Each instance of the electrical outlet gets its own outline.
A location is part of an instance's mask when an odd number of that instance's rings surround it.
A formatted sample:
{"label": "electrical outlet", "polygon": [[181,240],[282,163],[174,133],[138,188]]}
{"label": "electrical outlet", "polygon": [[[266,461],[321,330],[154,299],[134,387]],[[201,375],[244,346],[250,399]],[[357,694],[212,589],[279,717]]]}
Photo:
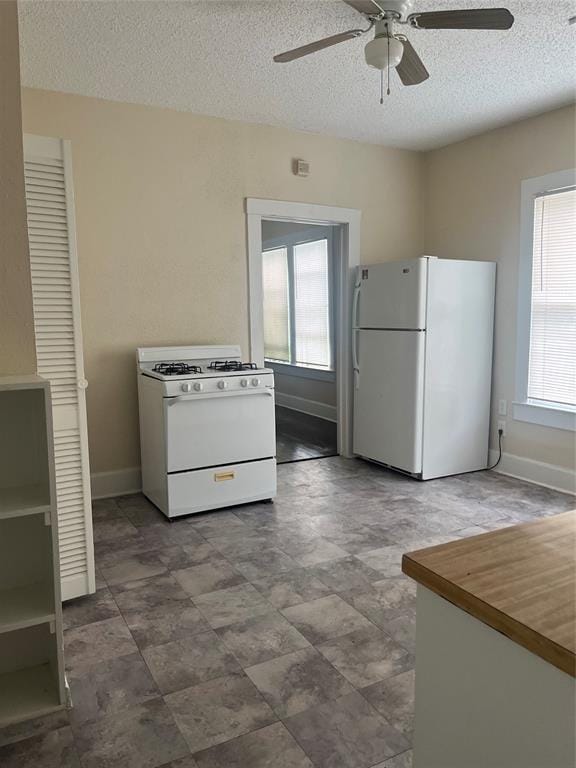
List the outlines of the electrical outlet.
{"label": "electrical outlet", "polygon": [[501,416],[506,416],[507,414],[507,401],[508,400],[504,399],[499,400],[498,414]]}
{"label": "electrical outlet", "polygon": [[497,429],[502,432],[502,437],[506,437],[506,421],[504,420],[499,420],[497,423]]}

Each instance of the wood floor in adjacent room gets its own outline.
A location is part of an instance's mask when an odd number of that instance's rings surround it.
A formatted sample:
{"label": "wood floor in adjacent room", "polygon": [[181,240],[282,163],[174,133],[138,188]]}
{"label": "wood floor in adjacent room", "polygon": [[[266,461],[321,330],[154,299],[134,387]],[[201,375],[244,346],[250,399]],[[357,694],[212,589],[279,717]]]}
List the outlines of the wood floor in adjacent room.
{"label": "wood floor in adjacent room", "polygon": [[415,585],[399,570],[402,552],[572,509],[573,497],[487,472],[420,483],[358,460],[337,457],[280,465],[277,500],[168,521],[141,494],[94,502],[94,525],[98,587],[96,594],[67,603],[64,608],[66,666],[74,708],[65,712],[0,731],[0,765],[4,768],[343,768],[410,768],[413,724]]}
{"label": "wood floor in adjacent room", "polygon": [[305,460],[313,458],[329,457],[337,455],[337,424],[333,422],[280,406],[276,406],[276,432],[277,462],[280,464],[288,462]]}

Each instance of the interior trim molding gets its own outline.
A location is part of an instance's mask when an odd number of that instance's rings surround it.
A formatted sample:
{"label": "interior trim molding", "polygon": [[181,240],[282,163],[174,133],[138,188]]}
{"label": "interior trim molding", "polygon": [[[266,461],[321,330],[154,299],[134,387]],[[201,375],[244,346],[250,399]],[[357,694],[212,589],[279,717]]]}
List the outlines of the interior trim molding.
{"label": "interior trim molding", "polygon": [[[571,186],[576,183],[576,168],[549,173],[543,176],[525,179],[521,184],[520,233],[520,246],[518,266],[517,324],[515,401],[521,405],[528,401],[528,379],[530,348],[530,333],[532,309],[532,282],[534,219],[534,196],[553,190]],[[516,414],[518,408],[514,405],[514,418],[522,418]],[[518,411],[526,414],[527,409],[518,409]],[[532,422],[547,425],[546,422]],[[555,422],[548,426],[556,427]]]}
{"label": "interior trim molding", "polygon": [[91,474],[91,483],[92,499],[97,499],[106,498],[140,492],[142,487],[141,480],[141,472],[140,467],[133,467],[120,470],[96,473]]}
{"label": "interior trim molding", "polygon": [[[503,453],[501,463],[494,471],[512,477],[530,482],[569,494],[576,495],[576,472],[570,469],[506,453]],[[494,464],[498,457],[498,451],[491,449],[489,453],[490,464]]]}
{"label": "interior trim molding", "polygon": [[547,407],[543,404],[537,404],[530,402],[513,402],[513,418],[517,420],[563,430],[576,431],[576,411],[573,409],[569,410],[558,407]]}
{"label": "interior trim molding", "polygon": [[262,275],[262,219],[269,219],[337,227],[333,241],[339,279],[337,304],[339,309],[336,325],[336,335],[337,429],[338,453],[346,457],[352,457],[352,432],[353,390],[351,356],[351,344],[352,304],[355,268],[360,264],[361,210],[322,205],[253,198],[245,198],[247,230],[249,321],[250,358],[261,365],[264,360],[263,296]]}
{"label": "interior trim molding", "polygon": [[333,422],[337,423],[337,408],[320,402],[282,393],[275,391],[276,405],[317,417]]}

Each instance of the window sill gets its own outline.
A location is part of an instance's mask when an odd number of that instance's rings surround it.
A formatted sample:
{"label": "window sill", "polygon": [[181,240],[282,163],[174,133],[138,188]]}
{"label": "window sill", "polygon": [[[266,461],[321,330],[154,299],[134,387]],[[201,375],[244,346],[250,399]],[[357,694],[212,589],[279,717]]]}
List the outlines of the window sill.
{"label": "window sill", "polygon": [[329,382],[335,382],[335,372],[332,370],[327,370],[303,366],[296,366],[288,364],[265,360],[265,366],[270,368],[276,373],[284,375]]}
{"label": "window sill", "polygon": [[534,402],[513,402],[513,418],[516,420],[563,430],[576,431],[576,409],[572,409],[568,407],[557,406],[552,404],[548,405],[538,404]]}

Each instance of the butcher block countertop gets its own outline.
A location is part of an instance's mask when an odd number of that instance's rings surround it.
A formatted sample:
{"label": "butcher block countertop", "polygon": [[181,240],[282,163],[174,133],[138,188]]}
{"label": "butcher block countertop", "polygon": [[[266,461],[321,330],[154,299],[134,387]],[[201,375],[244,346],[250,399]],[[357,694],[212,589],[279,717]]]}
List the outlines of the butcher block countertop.
{"label": "butcher block countertop", "polygon": [[401,562],[404,573],[432,591],[568,674],[576,677],[576,510],[406,554]]}

